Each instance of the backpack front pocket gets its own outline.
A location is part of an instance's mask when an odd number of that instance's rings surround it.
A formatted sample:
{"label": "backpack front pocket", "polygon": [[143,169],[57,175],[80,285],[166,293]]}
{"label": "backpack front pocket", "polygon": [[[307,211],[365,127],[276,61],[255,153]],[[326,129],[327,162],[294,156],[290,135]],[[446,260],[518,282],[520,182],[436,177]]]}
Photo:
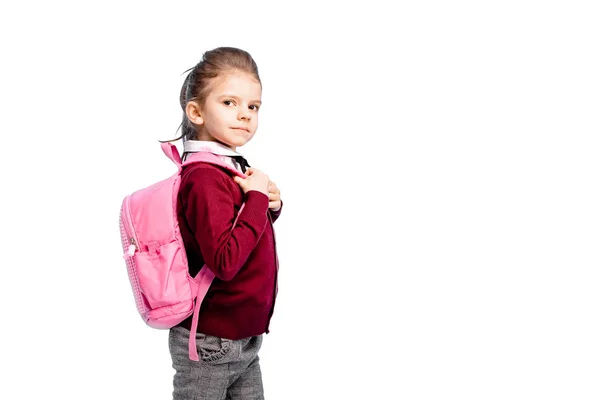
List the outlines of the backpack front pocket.
{"label": "backpack front pocket", "polygon": [[158,247],[149,246],[149,250],[145,251],[136,251],[133,255],[142,296],[147,303],[150,309],[155,309],[161,307],[174,305],[179,303],[190,297],[189,293],[190,289],[187,278],[187,270],[180,268],[181,264],[182,250],[177,241],[172,242]]}

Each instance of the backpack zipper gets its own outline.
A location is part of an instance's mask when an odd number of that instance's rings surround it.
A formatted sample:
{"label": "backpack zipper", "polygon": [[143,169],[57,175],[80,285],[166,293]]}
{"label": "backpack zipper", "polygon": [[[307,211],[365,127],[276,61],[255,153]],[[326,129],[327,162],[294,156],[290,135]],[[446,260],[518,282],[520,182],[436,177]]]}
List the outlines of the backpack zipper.
{"label": "backpack zipper", "polygon": [[138,241],[136,239],[135,234],[130,216],[130,197],[127,197],[126,202],[126,209],[125,211],[127,223],[126,227],[125,227],[129,237],[130,247],[129,245],[128,252],[129,256],[134,256],[135,251],[139,251]]}

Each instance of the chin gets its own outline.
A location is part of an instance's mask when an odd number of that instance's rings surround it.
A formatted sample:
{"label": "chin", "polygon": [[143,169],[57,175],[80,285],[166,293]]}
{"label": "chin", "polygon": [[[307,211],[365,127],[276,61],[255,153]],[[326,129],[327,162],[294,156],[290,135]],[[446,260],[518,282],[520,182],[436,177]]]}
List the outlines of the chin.
{"label": "chin", "polygon": [[237,147],[240,147],[244,145],[249,142],[250,139],[245,139],[239,138],[236,140],[232,141],[232,144]]}

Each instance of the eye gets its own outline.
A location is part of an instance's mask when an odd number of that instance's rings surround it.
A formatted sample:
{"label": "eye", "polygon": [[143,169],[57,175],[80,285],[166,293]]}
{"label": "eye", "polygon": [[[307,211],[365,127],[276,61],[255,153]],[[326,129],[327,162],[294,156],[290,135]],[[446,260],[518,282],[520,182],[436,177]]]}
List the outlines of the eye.
{"label": "eye", "polygon": [[259,107],[258,105],[252,105],[249,107],[255,107],[254,110],[258,111]]}
{"label": "eye", "polygon": [[228,105],[230,105],[226,103],[233,103],[233,101],[231,100],[226,100],[222,102],[224,103],[222,104]]}

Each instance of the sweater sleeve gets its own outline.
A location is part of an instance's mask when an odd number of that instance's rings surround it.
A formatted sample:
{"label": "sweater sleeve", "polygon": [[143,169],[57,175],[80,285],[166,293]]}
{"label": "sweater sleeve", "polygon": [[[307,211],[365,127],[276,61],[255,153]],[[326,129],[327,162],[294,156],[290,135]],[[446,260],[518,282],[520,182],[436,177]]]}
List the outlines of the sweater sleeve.
{"label": "sweater sleeve", "polygon": [[200,251],[208,268],[221,280],[226,281],[232,280],[239,270],[245,263],[265,230],[268,220],[268,196],[258,191],[250,191],[244,195],[245,205],[234,227],[233,225],[236,215],[233,199],[227,180],[232,179],[220,171],[208,167],[206,168],[194,168],[182,182],[180,192],[182,196],[184,210],[187,222],[197,241]]}
{"label": "sweater sleeve", "polygon": [[283,207],[283,201],[281,200],[280,208],[276,211],[269,209],[269,211],[271,214],[272,219],[273,223],[278,219],[281,213],[281,211]]}

